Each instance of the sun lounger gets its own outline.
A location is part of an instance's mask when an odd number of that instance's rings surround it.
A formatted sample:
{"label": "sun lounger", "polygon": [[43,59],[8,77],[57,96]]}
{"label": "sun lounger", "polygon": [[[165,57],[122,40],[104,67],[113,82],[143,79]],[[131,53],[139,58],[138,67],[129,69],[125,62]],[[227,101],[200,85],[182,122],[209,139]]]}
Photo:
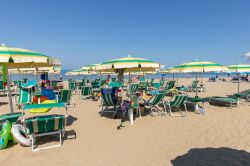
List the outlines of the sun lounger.
{"label": "sun lounger", "polygon": [[[60,146],[62,145],[62,136],[64,136],[66,125],[66,121],[67,117],[64,115],[47,115],[45,116],[38,116],[30,118],[28,118],[24,120],[24,129],[26,134],[30,137],[32,144],[32,151],[37,151],[41,149],[47,149]],[[39,148],[34,149],[34,140],[38,137],[50,135],[55,135],[58,134],[59,136],[60,143],[57,145],[47,147]]]}
{"label": "sun lounger", "polygon": [[209,104],[212,105],[224,106],[232,108],[233,107],[238,105],[239,103],[239,99],[237,98],[227,97],[223,97],[213,96],[215,97],[210,97],[209,100]]}
{"label": "sun lounger", "polygon": [[[186,106],[186,101],[188,97],[189,96],[183,95],[179,95],[175,96],[174,100],[169,102],[166,102],[167,107],[168,105],[170,116],[177,116],[179,115],[175,115],[172,113],[173,111],[172,107],[173,108],[177,111],[183,115],[181,116],[188,116],[188,114]],[[181,111],[180,107],[183,106],[184,106],[185,110],[185,112]]]}

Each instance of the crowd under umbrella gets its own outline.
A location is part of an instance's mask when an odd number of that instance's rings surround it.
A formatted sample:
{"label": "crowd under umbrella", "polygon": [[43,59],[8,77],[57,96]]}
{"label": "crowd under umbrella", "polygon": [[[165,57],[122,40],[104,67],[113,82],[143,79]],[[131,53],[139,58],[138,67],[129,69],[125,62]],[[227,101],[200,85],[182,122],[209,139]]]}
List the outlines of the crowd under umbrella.
{"label": "crowd under umbrella", "polygon": [[146,72],[155,71],[155,70],[160,68],[160,64],[153,61],[142,58],[127,56],[129,57],[125,57],[117,59],[110,60],[102,63],[96,67],[97,70],[101,72],[113,72],[118,73],[118,79],[119,81],[123,81],[124,75],[124,73],[129,73],[129,84],[130,82],[130,75],[131,73],[140,72]]}
{"label": "crowd under umbrella", "polygon": [[25,49],[12,47],[6,46],[5,44],[1,44],[0,47],[0,65],[2,65],[2,71],[3,77],[7,77],[7,83],[8,95],[10,107],[10,112],[12,113],[14,112],[11,94],[10,85],[10,80],[8,77],[8,71],[9,69],[24,68],[31,68],[46,67],[57,66],[61,65],[61,62],[56,59],[53,58],[40,53]]}
{"label": "crowd under umbrella", "polygon": [[[198,74],[201,74],[207,72],[216,72],[220,71],[220,72],[228,70],[227,67],[220,64],[208,61],[201,61],[195,60],[190,62],[189,62],[178,65],[172,68],[172,72],[185,73],[195,73],[195,79],[197,82],[198,78]],[[196,97],[198,97],[198,89],[196,86]]]}
{"label": "crowd under umbrella", "polygon": [[237,90],[239,94],[240,90],[240,74],[243,74],[250,73],[250,64],[238,64],[236,65],[229,65],[228,68],[230,72],[235,73],[237,74],[238,82],[238,86]]}

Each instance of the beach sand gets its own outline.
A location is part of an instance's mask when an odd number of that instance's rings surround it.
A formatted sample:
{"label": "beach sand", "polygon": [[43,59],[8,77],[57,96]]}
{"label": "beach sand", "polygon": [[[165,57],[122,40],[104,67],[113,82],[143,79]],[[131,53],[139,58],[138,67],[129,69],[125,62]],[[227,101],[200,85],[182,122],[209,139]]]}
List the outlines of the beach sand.
{"label": "beach sand", "polygon": [[[30,147],[23,147],[19,145],[14,145],[0,151],[0,165],[3,166],[37,165],[42,166],[48,165],[67,166],[75,165],[96,166],[141,166],[192,165],[250,165],[250,106],[244,103],[237,107],[232,109],[205,104],[206,115],[195,114],[194,112],[190,112],[188,117],[172,117],[168,116],[162,117],[154,117],[147,115],[136,119],[132,127],[127,120],[124,124],[126,126],[120,130],[117,130],[117,126],[121,123],[119,119],[114,120],[105,116],[101,118],[98,112],[100,111],[99,102],[96,102],[88,100],[80,101],[78,96],[74,96],[75,100],[76,106],[68,110],[70,115],[69,119],[69,123],[66,129],[67,133],[71,139],[66,139],[61,147],[36,152],[32,152]],[[211,96],[224,96],[232,94],[237,91],[237,83],[223,82],[204,82],[206,89],[206,93],[198,94],[202,97]],[[1,114],[8,113],[9,111],[7,103],[0,106]],[[191,83],[192,79],[179,79],[179,85]],[[241,85],[241,90],[250,89],[250,83],[243,82]],[[41,146],[58,143],[56,142],[45,142],[40,140]],[[64,112],[53,109],[50,113],[62,114]],[[7,97],[0,97],[1,102],[7,101]],[[76,138],[72,137],[74,132],[76,133]],[[194,93],[188,93],[189,95],[194,96]]]}

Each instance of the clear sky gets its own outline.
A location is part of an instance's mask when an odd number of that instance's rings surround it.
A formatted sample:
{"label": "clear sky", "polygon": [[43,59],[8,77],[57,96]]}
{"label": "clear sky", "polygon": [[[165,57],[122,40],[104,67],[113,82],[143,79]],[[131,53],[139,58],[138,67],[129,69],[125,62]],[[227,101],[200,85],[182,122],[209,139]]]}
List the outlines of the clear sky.
{"label": "clear sky", "polygon": [[115,58],[123,57],[129,55],[137,57],[141,57],[165,64],[169,67],[184,62],[196,59],[213,61],[227,65],[247,61],[240,56],[250,50],[250,0],[142,0],[39,0],[2,0],[0,10],[1,23],[0,26],[0,42],[12,46],[29,49],[43,53],[47,55],[60,58],[62,61],[64,69],[74,69],[92,63],[98,63]]}

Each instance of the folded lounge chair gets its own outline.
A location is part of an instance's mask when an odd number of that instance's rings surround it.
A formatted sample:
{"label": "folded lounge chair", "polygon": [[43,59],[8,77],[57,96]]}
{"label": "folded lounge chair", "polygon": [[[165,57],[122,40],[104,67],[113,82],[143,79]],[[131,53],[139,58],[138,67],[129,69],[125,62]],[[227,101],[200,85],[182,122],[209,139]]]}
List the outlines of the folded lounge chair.
{"label": "folded lounge chair", "polygon": [[239,100],[238,98],[228,97],[223,97],[213,96],[215,97],[210,97],[209,100],[208,99],[210,105],[213,105],[224,106],[232,108],[232,107],[240,105],[239,104]]}
{"label": "folded lounge chair", "polygon": [[[60,146],[62,145],[62,136],[64,136],[66,124],[66,119],[68,118],[64,115],[48,115],[44,116],[38,116],[30,118],[24,120],[24,125],[25,133],[30,137],[32,144],[32,151],[37,151],[41,149],[47,149]],[[34,146],[35,143],[34,142],[35,138],[48,135],[54,135],[57,134],[59,135],[60,144],[48,147],[44,147],[39,149],[35,149]]]}
{"label": "folded lounge chair", "polygon": [[92,92],[92,90],[90,86],[82,86],[80,93],[80,98],[82,101],[85,96],[85,98],[90,97],[90,96]]}
{"label": "folded lounge chair", "polygon": [[134,94],[138,91],[139,85],[139,84],[132,83],[129,87],[129,89],[128,93],[130,94]]}
{"label": "folded lounge chair", "polygon": [[75,105],[73,97],[72,90],[68,89],[62,89],[59,94],[58,98],[58,102],[62,102],[66,104],[67,107],[74,107]]}

